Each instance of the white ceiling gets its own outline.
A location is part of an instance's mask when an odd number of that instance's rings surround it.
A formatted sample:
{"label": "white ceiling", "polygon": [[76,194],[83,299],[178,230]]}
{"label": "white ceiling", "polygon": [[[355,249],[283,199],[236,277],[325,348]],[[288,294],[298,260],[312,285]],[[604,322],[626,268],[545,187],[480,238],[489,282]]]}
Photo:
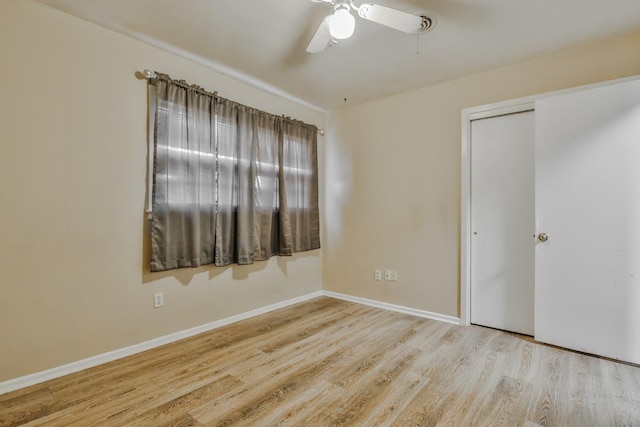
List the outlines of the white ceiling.
{"label": "white ceiling", "polygon": [[547,54],[640,29],[640,0],[374,0],[374,2],[413,13],[434,16],[438,23],[435,29],[417,37],[401,33],[358,18],[354,36],[319,54],[307,54],[305,48],[323,17],[330,12],[330,4],[302,0],[37,0],[43,3],[103,26],[174,52],[178,52],[220,71],[227,72],[324,109],[340,107],[346,98],[349,105],[356,104]]}

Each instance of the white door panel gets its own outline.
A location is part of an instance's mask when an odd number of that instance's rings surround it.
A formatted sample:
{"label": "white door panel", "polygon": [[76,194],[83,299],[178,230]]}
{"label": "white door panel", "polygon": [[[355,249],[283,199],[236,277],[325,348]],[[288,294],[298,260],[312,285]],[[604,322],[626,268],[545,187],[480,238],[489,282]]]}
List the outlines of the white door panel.
{"label": "white door panel", "polygon": [[549,234],[549,241],[536,244],[535,281],[535,336],[537,340],[577,350],[640,364],[640,81],[632,81],[536,101],[535,141],[536,213],[539,223],[537,232]]}
{"label": "white door panel", "polygon": [[534,334],[534,252],[535,248],[534,169],[534,113],[530,111],[472,121],[471,127],[471,297],[471,323],[530,335]]}

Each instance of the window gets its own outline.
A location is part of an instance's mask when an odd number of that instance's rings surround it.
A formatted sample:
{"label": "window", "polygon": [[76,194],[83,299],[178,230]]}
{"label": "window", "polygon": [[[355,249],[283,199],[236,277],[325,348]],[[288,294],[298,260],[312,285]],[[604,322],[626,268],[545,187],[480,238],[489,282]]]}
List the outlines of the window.
{"label": "window", "polygon": [[319,225],[316,127],[259,111],[216,96],[159,74],[155,84],[156,103],[154,119],[154,153],[152,207],[152,271],[209,264],[224,265],[232,263],[247,264],[276,255],[289,255],[296,252],[320,248]]}

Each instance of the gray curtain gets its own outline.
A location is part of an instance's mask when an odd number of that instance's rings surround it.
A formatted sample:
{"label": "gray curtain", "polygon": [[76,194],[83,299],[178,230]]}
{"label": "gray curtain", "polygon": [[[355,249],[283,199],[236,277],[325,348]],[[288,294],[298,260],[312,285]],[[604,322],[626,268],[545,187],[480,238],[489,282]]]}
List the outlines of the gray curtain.
{"label": "gray curtain", "polygon": [[280,142],[281,146],[280,155],[280,168],[279,175],[280,189],[279,193],[280,201],[280,254],[285,255],[320,248],[318,189],[317,142],[317,128],[307,126],[295,121],[285,120],[281,123]]}
{"label": "gray curtain", "polygon": [[182,82],[176,82],[160,74],[156,84],[156,105],[152,227],[152,271],[212,264],[221,266],[233,263],[250,264],[257,260],[265,260],[274,255],[287,255],[320,247],[317,160],[317,128],[297,121],[263,112],[210,94],[197,87],[191,87]]}
{"label": "gray curtain", "polygon": [[216,212],[214,117],[214,98],[202,94],[196,89],[160,78],[156,82],[156,115],[155,113],[153,197],[151,233],[151,272],[213,263],[214,258],[214,231]]}
{"label": "gray curtain", "polygon": [[218,213],[216,225],[216,239],[215,264],[220,266],[232,263],[249,264],[256,260],[264,260],[278,253],[277,228],[278,200],[278,142],[276,128],[276,118],[272,115],[225,100],[219,100],[216,111],[218,155]]}

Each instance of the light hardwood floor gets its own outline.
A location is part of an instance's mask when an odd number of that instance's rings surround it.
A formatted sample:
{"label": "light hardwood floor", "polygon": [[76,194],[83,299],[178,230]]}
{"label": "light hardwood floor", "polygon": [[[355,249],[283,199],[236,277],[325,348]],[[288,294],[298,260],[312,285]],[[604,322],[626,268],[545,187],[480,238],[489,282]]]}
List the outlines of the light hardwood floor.
{"label": "light hardwood floor", "polygon": [[15,392],[0,396],[0,426],[249,426],[433,426],[640,426],[640,368],[542,345],[512,334],[479,327],[460,327],[328,298],[318,298],[153,350]]}

